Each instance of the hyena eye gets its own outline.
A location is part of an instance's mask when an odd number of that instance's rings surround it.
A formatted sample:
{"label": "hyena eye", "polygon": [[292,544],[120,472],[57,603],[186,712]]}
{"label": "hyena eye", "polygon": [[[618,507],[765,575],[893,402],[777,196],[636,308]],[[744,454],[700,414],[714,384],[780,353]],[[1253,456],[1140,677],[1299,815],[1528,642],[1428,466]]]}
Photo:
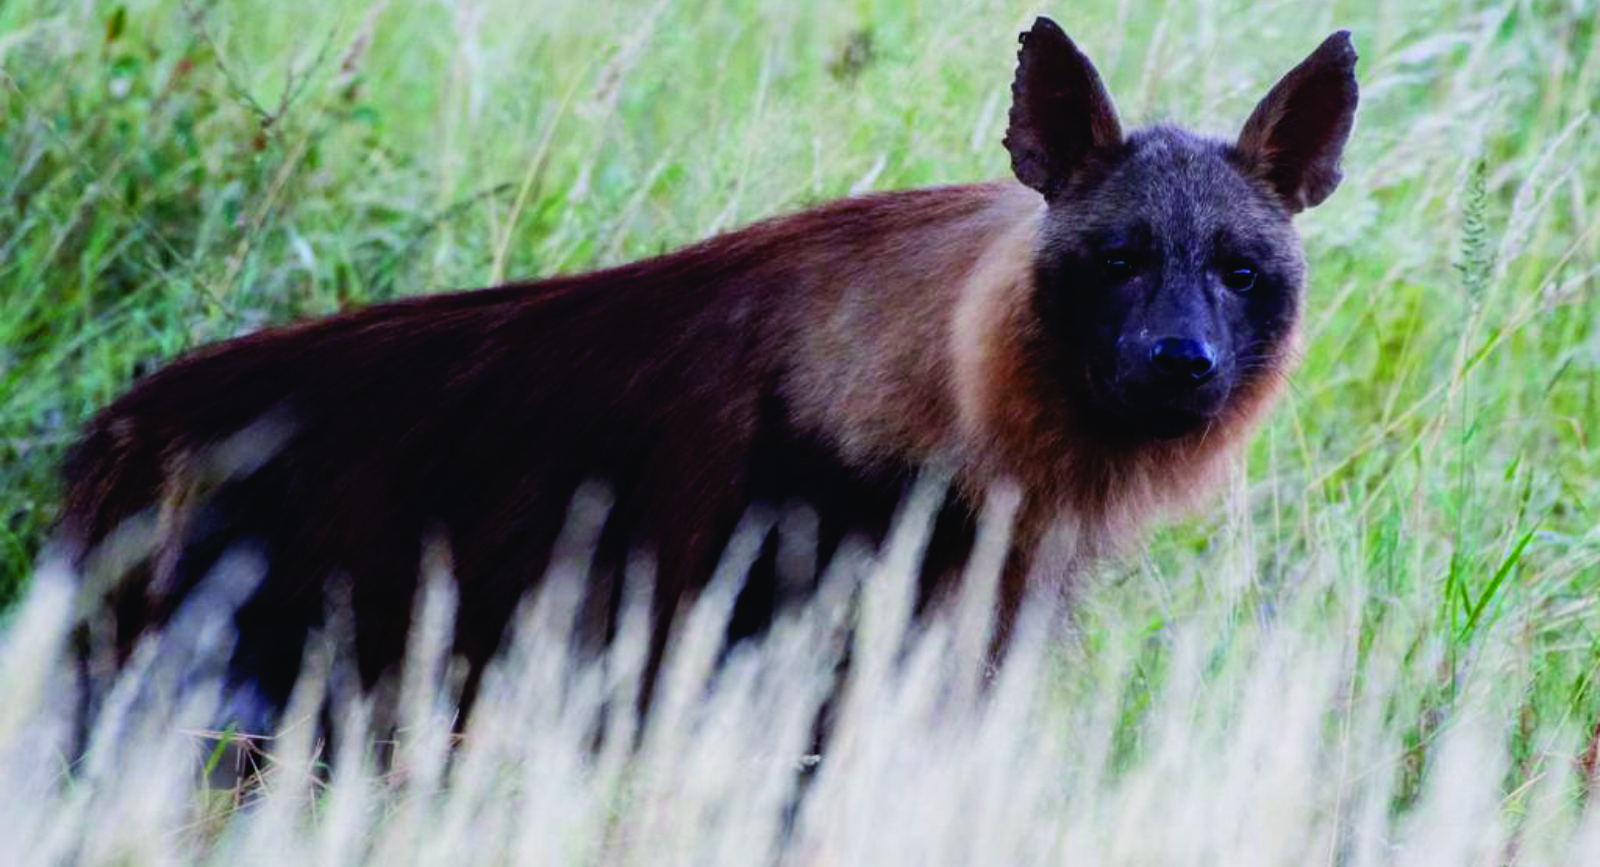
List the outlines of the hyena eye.
{"label": "hyena eye", "polygon": [[1127,282],[1134,277],[1136,270],[1133,262],[1128,257],[1114,256],[1106,259],[1102,262],[1101,268],[1102,274],[1107,283],[1115,285]]}
{"label": "hyena eye", "polygon": [[1225,270],[1222,277],[1223,284],[1231,290],[1238,292],[1245,292],[1252,288],[1257,278],[1257,273],[1254,268],[1242,265],[1235,265]]}

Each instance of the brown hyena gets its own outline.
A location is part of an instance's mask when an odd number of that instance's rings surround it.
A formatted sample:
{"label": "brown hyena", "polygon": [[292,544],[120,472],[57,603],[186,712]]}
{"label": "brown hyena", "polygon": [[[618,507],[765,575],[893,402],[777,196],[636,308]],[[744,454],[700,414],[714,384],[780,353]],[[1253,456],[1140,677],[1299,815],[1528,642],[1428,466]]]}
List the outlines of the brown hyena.
{"label": "brown hyena", "polygon": [[[586,630],[603,637],[614,625],[622,566],[634,551],[653,557],[654,664],[677,609],[704,585],[733,528],[752,505],[805,504],[815,517],[817,555],[784,560],[770,542],[737,602],[730,638],[759,632],[779,605],[815,585],[815,571],[849,535],[881,541],[909,481],[931,466],[952,480],[923,565],[922,596],[936,600],[969,554],[982,494],[997,482],[1021,492],[1012,552],[1002,578],[998,617],[1002,633],[1038,572],[1040,540],[1065,535],[1077,558],[1103,551],[1168,506],[1186,503],[1271,403],[1294,347],[1306,265],[1291,217],[1332,193],[1358,100],[1349,34],[1335,33],[1268,92],[1232,142],[1161,125],[1125,133],[1094,67],[1057,25],[1041,17],[1022,38],[1006,144],[1017,180],[857,196],[766,221],[651,259],[598,272],[411,299],[250,335],[199,349],[143,380],[90,422],[64,470],[69,485],[61,537],[85,558],[127,519],[151,515],[161,537],[112,593],[119,651],[164,619],[226,551],[246,547],[265,564],[264,579],[237,615],[238,643],[228,672],[244,726],[266,726],[286,698],[333,575],[348,583],[360,674],[370,685],[401,658],[424,538],[447,541],[460,591],[455,649],[478,668],[494,653],[517,599],[540,582],[574,490],[587,479],[604,480],[614,498],[589,579]],[[270,454],[198,484],[183,479],[209,448],[266,417],[276,433]]]}

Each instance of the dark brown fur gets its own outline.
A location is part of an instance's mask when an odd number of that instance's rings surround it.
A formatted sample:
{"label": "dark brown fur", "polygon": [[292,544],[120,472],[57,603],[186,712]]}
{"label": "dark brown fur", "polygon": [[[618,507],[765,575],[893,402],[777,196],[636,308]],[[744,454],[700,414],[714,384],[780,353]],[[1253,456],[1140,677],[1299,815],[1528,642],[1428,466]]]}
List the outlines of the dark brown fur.
{"label": "dark brown fur", "polygon": [[[302,641],[321,619],[328,579],[349,578],[361,675],[370,685],[402,656],[424,538],[447,541],[461,592],[456,648],[477,666],[493,654],[516,600],[540,582],[574,490],[588,478],[607,482],[614,498],[590,584],[591,634],[609,632],[629,552],[646,551],[654,560],[657,656],[679,604],[702,587],[736,524],[752,504],[808,503],[819,519],[819,563],[853,533],[881,541],[910,480],[931,464],[954,479],[924,569],[926,599],[935,597],[966,556],[985,489],[996,483],[1020,487],[1024,502],[1003,587],[1001,621],[1013,615],[1047,536],[1067,560],[1104,550],[1161,509],[1187,502],[1269,402],[1290,355],[1302,267],[1288,215],[1332,191],[1324,170],[1314,195],[1290,189],[1302,175],[1271,160],[1295,144],[1281,133],[1305,108],[1268,97],[1248,139],[1234,147],[1164,130],[1125,140],[1093,69],[1052,23],[1041,20],[1024,47],[1009,141],[1023,186],[1008,182],[867,195],[757,224],[659,258],[585,275],[407,300],[306,324],[268,330],[194,352],[149,377],[92,420],[68,463],[64,538],[85,556],[130,517],[152,516],[160,530],[157,546],[116,592],[119,648],[162,621],[227,549],[245,544],[265,556],[265,584],[242,613],[234,674],[280,704],[299,666]],[[1201,427],[1155,436],[1105,422],[1094,395],[1040,296],[1071,276],[1094,227],[1133,211],[1157,213],[1129,196],[1184,202],[1211,194],[1233,196],[1241,230],[1274,252],[1286,299],[1269,344]],[[783,597],[804,592],[816,575],[784,575],[770,546],[739,603],[733,637],[759,631]],[[217,443],[265,418],[276,443],[259,467],[211,480],[192,470]],[[1197,189],[1127,187],[1141,160],[1199,162]],[[1352,62],[1330,39],[1313,81],[1339,72],[1351,82],[1344,114],[1354,109]]]}

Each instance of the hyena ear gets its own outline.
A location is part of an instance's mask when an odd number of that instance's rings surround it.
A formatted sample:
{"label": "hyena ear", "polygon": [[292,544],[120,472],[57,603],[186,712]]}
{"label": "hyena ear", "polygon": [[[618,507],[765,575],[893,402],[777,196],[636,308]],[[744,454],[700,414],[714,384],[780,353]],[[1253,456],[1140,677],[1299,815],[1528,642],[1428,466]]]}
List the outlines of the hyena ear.
{"label": "hyena ear", "polygon": [[1096,155],[1112,152],[1122,143],[1122,132],[1113,104],[1091,62],[1053,20],[1040,16],[1029,31],[1022,34],[1008,127],[1004,141],[1017,179],[1053,200]]}
{"label": "hyena ear", "polygon": [[1353,126],[1359,91],[1353,68],[1358,58],[1347,30],[1330,35],[1308,58],[1285,75],[1259,104],[1245,124],[1235,145],[1244,157],[1274,189],[1292,213],[1318,205],[1332,193],[1341,180],[1340,157]]}

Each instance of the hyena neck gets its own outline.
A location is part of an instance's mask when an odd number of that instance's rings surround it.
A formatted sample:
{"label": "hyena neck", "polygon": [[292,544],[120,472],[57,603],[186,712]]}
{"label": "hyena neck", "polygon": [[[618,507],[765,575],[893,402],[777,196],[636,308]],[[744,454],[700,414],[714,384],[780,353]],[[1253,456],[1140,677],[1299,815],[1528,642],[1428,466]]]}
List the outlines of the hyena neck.
{"label": "hyena neck", "polygon": [[979,284],[1013,281],[1031,268],[1030,256],[1007,260],[1013,249],[1026,250],[1044,212],[1044,201],[1034,192],[1011,181],[876,194],[838,202],[797,217],[823,230],[808,234],[804,254],[792,259],[794,289],[781,302],[779,340],[792,349],[778,386],[795,424],[830,441],[846,463],[868,469],[890,460],[936,465],[964,477],[982,445],[968,438],[956,382],[961,359],[949,351],[958,328],[957,313]]}
{"label": "hyena neck", "polygon": [[[1224,465],[1232,432],[1252,421],[1271,394],[1249,395],[1210,430],[1175,440],[1134,441],[1108,433],[1072,410],[1073,395],[1061,393],[1058,376],[1040,376],[1042,334],[1034,311],[1035,261],[1045,203],[1037,193],[1014,182],[893,192],[851,199],[747,229],[775,244],[790,291],[777,303],[778,341],[793,348],[778,385],[794,424],[831,442],[845,462],[864,469],[906,459],[945,470],[977,502],[998,484],[1021,490],[1023,521],[1033,525],[1066,524],[1079,551],[1101,553],[1133,535],[1151,516],[1191,502]],[[1036,525],[1018,530],[1037,537],[1045,531]]]}
{"label": "hyena neck", "polygon": [[1017,184],[1002,183],[948,191],[972,199],[972,210],[914,230],[885,247],[896,253],[869,267],[878,293],[900,293],[887,308],[907,312],[888,321],[838,295],[829,320],[835,346],[874,346],[874,365],[858,371],[832,370],[841,391],[832,406],[846,414],[836,429],[854,431],[846,455],[909,453],[951,472],[959,486],[978,502],[997,484],[1022,493],[1019,533],[1036,540],[1052,525],[1063,530],[1072,547],[1087,557],[1105,553],[1135,537],[1151,518],[1190,505],[1216,482],[1240,436],[1269,403],[1280,380],[1269,378],[1236,397],[1229,412],[1208,429],[1175,439],[1141,439],[1107,428],[1091,414],[1075,409],[1080,397],[1062,388],[1062,372],[1045,369],[1056,355],[1040,346],[1045,339],[1035,310],[1036,259],[1045,204],[1038,194]]}

